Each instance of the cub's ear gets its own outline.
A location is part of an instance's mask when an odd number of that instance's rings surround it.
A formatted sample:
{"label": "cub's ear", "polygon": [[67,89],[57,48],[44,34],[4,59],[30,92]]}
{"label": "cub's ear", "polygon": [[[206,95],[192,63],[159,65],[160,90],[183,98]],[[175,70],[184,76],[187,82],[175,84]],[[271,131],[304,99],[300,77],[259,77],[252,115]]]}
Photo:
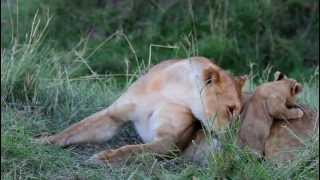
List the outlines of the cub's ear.
{"label": "cub's ear", "polygon": [[286,74],[285,76],[282,72],[278,71],[276,73],[275,71],[274,77],[274,81],[278,81],[283,79],[287,79]]}
{"label": "cub's ear", "polygon": [[293,96],[298,94],[302,92],[303,90],[303,86],[300,84],[296,82],[292,83],[290,91],[291,91],[291,95]]}
{"label": "cub's ear", "polygon": [[220,76],[219,71],[213,68],[213,67],[210,67],[206,68],[203,72],[203,79],[206,85],[213,83],[218,83],[220,80]]}
{"label": "cub's ear", "polygon": [[246,75],[241,75],[243,76],[239,76],[235,78],[235,80],[237,84],[240,88],[241,90],[242,88],[247,80],[248,80],[248,76]]}

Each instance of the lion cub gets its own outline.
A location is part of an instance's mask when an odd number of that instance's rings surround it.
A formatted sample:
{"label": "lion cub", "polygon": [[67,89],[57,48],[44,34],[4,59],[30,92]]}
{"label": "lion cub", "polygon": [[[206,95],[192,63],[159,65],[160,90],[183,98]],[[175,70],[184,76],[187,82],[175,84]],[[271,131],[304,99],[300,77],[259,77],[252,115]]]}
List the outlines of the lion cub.
{"label": "lion cub", "polygon": [[[302,118],[298,118],[288,121],[275,119],[271,128],[270,132],[270,136],[267,138],[264,149],[265,158],[271,160],[275,160],[276,163],[286,162],[292,160],[296,159],[296,150],[300,150],[298,149],[305,146],[304,141],[307,139],[312,137],[319,129],[319,112],[315,111],[308,107],[304,105],[297,105],[302,109],[304,113]],[[202,165],[208,165],[208,155],[212,152],[219,150],[220,146],[217,140],[213,138],[211,142],[206,140],[206,136],[204,130],[199,128],[193,135],[193,139],[182,153],[182,157],[186,158],[194,162],[196,162]],[[248,92],[246,98],[253,96]]]}
{"label": "lion cub", "polygon": [[[244,92],[242,95],[241,100],[243,107],[241,114],[241,126],[239,132],[239,140],[241,145],[247,145],[256,152],[260,156],[264,154],[268,158],[274,157],[276,155],[282,155],[280,161],[292,159],[294,155],[280,152],[293,148],[301,147],[302,143],[287,129],[289,128],[300,137],[304,136],[305,137],[310,136],[314,131],[314,127],[319,127],[315,124],[318,123],[316,113],[305,106],[295,105],[295,99],[298,93],[302,92],[302,86],[293,79],[289,79],[278,71],[275,75],[275,81],[263,84],[257,88],[255,92],[251,93]],[[206,156],[213,150],[217,150],[217,146],[211,147],[206,141],[204,131],[201,129],[195,131],[193,142],[188,145],[186,149],[182,152],[182,156],[192,160],[203,164],[207,163]],[[288,128],[283,127],[288,125]],[[214,141],[212,144],[215,145]]]}
{"label": "lion cub", "polygon": [[239,144],[242,146],[247,146],[256,154],[261,157],[264,151],[266,141],[270,134],[270,130],[274,120],[275,119],[289,120],[302,118],[303,112],[300,108],[294,107],[295,105],[296,96],[303,90],[302,85],[297,82],[296,80],[287,78],[286,76],[279,72],[275,72],[275,81],[271,82],[265,83],[257,87],[256,90],[250,98],[245,102],[243,110],[241,114],[241,122],[239,134]]}
{"label": "lion cub", "polygon": [[308,107],[304,105],[298,105],[303,110],[304,114],[302,118],[298,118],[287,121],[279,120],[275,120],[271,128],[270,135],[267,140],[265,146],[265,157],[268,159],[272,159],[278,162],[284,162],[289,161],[295,159],[295,151],[304,146],[305,140],[312,137],[319,129],[319,112],[315,111]]}

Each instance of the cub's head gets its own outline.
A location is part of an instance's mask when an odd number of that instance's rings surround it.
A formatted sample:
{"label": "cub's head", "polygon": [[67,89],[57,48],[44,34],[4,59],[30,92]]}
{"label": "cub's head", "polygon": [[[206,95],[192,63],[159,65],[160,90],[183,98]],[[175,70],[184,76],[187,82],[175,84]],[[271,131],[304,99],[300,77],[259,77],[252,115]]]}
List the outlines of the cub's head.
{"label": "cub's head", "polygon": [[208,121],[207,125],[214,129],[220,129],[228,126],[232,119],[239,115],[241,107],[241,90],[247,79],[246,75],[234,78],[225,71],[218,67],[214,65],[205,69],[202,76],[204,84],[204,87],[202,93],[202,100],[204,108],[204,112]]}
{"label": "cub's head", "polygon": [[281,96],[286,98],[286,104],[287,106],[291,106],[295,105],[296,98],[299,93],[302,92],[303,88],[303,86],[294,79],[291,79],[286,76],[282,73],[278,71],[274,74],[274,82],[272,82],[270,83],[272,87],[277,93],[281,93]]}

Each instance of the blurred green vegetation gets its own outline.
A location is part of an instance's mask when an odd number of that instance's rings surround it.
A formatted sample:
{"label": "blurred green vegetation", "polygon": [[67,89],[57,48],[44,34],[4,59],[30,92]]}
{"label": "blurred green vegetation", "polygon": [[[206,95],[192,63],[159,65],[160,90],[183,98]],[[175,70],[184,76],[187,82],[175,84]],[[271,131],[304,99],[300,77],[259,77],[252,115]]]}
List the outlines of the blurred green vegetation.
{"label": "blurred green vegetation", "polygon": [[[138,62],[149,62],[150,45],[152,54],[151,59],[153,64],[166,59],[175,58],[183,58],[194,55],[204,56],[215,60],[220,66],[237,74],[244,74],[249,72],[251,66],[257,73],[268,66],[273,67],[297,78],[302,78],[312,72],[319,63],[319,17],[318,0],[254,0],[250,1],[244,0],[206,0],[201,2],[194,0],[100,0],[74,0],[70,1],[60,0],[43,1],[39,0],[1,0],[1,37],[1,48],[4,49],[12,46],[15,41],[23,41],[30,29],[36,11],[41,18],[52,16],[46,35],[45,41],[50,43],[58,52],[71,50],[81,46],[83,55],[86,59],[87,66],[83,62],[73,76],[81,76],[96,73],[100,74],[111,73],[123,73],[127,68],[131,71],[136,70]],[[157,47],[151,45],[174,46],[169,48]]]}

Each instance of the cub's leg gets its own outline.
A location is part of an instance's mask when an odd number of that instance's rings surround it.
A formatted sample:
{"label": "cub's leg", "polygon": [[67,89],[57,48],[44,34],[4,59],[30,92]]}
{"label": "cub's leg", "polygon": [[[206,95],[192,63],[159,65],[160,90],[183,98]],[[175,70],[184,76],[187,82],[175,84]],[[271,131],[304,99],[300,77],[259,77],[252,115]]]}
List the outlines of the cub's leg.
{"label": "cub's leg", "polygon": [[37,141],[44,144],[55,144],[61,146],[67,146],[75,144],[87,143],[91,142],[93,143],[97,143],[105,141],[109,139],[116,133],[118,129],[124,122],[128,121],[128,114],[134,110],[134,104],[129,104],[116,107],[113,106],[98,112],[92,115],[73,125],[61,132],[57,134],[50,136],[46,137],[42,137],[36,140]]}
{"label": "cub's leg", "polygon": [[283,119],[287,120],[300,118],[303,116],[303,112],[301,109],[297,108],[287,108],[285,104],[286,100],[284,99],[285,98],[272,96],[267,99],[267,108],[270,114],[273,118],[279,119]]}
{"label": "cub's leg", "polygon": [[172,152],[178,148],[182,151],[191,139],[194,132],[195,125],[193,124],[194,120],[190,110],[182,106],[174,104],[167,104],[163,106],[153,114],[150,120],[150,124],[154,124],[148,130],[154,131],[155,135],[152,142],[145,144],[127,145],[114,150],[109,150],[103,151],[93,156],[90,160],[96,160],[101,162],[114,164],[115,163],[120,163],[128,158],[132,155],[144,152],[151,152],[156,153],[160,155],[166,154]]}

